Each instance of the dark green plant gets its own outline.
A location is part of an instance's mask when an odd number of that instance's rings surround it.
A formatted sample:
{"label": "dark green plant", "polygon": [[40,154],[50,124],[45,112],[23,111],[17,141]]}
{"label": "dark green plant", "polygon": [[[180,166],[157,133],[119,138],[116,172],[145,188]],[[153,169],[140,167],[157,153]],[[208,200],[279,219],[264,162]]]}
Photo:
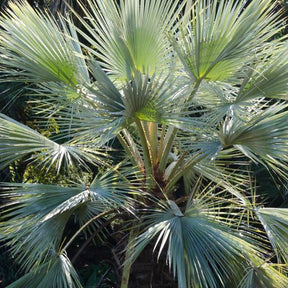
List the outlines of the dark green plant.
{"label": "dark green plant", "polygon": [[17,280],[20,276],[21,278],[21,273],[19,273],[19,268],[13,261],[9,255],[7,249],[6,250],[4,246],[0,247],[0,287],[6,287],[10,283]]}

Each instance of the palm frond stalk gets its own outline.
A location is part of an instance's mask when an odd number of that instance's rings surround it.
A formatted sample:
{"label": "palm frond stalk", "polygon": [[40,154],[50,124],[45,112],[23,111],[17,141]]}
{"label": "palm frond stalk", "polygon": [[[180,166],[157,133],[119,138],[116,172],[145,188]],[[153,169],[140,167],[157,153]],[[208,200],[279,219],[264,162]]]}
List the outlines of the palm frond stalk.
{"label": "palm frond stalk", "polygon": [[[287,107],[288,67],[287,36],[281,36],[285,25],[276,1],[268,0],[235,1],[197,0],[125,0],[115,1],[99,0],[75,1],[76,12],[72,6],[55,17],[51,11],[34,8],[25,0],[10,2],[0,15],[0,87],[6,87],[2,94],[9,102],[0,113],[0,169],[8,169],[21,163],[24,167],[23,183],[1,183],[0,238],[26,274],[6,287],[42,287],[73,288],[88,287],[93,276],[99,287],[108,280],[117,288],[139,287],[218,288],[287,287],[287,246],[288,210],[284,207],[271,207],[261,198],[252,165],[262,165],[285,189],[288,178],[288,121]],[[95,258],[89,268],[97,267],[90,276],[83,276],[83,266],[70,260],[84,250],[99,251],[105,246],[111,248],[110,256]],[[15,101],[14,95],[25,99],[31,118],[24,125],[5,114]],[[153,274],[161,264],[170,272],[169,278],[160,283]],[[138,263],[152,271],[147,274],[137,271]],[[110,267],[99,278],[97,273],[104,264]],[[7,94],[7,85],[14,86],[10,100]],[[105,278],[114,269],[116,279]]]}

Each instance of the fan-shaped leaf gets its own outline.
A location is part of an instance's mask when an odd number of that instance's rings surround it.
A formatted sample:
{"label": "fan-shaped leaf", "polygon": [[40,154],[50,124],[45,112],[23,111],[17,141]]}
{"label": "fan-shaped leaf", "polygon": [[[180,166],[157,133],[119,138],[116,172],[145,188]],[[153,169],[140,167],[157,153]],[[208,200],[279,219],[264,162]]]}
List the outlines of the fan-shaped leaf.
{"label": "fan-shaped leaf", "polygon": [[167,261],[175,276],[177,275],[178,279],[179,287],[184,288],[193,286],[198,287],[224,287],[225,281],[234,280],[241,274],[244,266],[245,255],[250,255],[257,254],[260,248],[252,245],[253,240],[246,237],[248,236],[241,236],[228,225],[220,222],[215,218],[211,217],[208,210],[195,201],[186,211],[182,214],[176,204],[168,205],[163,209],[149,216],[149,225],[142,234],[138,236],[134,243],[135,252],[131,259],[135,259],[149,242],[156,238],[155,250],[158,247],[160,255],[166,246],[167,250]]}
{"label": "fan-shaped leaf", "polygon": [[281,99],[287,99],[287,79],[288,75],[287,70],[288,66],[287,49],[286,45],[282,45],[277,43],[277,45],[273,44],[269,46],[263,51],[260,52],[258,57],[262,60],[256,61],[255,66],[251,67],[247,67],[247,77],[244,81],[240,90],[237,96],[236,103],[262,97]]}
{"label": "fan-shaped leaf", "polygon": [[[223,1],[219,2],[215,1],[196,1],[192,7],[191,11],[188,10],[189,14],[183,18],[188,25],[179,27],[180,32],[177,35],[177,40],[171,40],[177,52],[188,73],[192,79],[201,79],[205,78],[213,81],[220,80],[225,80],[231,77],[245,62],[249,57],[253,56],[253,51],[260,45],[277,34],[281,27],[281,22],[277,20],[279,13],[274,13],[273,9],[274,5],[267,1],[259,0],[251,2],[248,6],[243,9],[244,2]],[[187,22],[187,16],[191,14],[191,20]]]}
{"label": "fan-shaped leaf", "polygon": [[50,167],[54,164],[58,171],[65,165],[73,165],[76,163],[86,166],[85,161],[89,162],[93,162],[93,158],[95,161],[94,153],[90,150],[91,154],[86,150],[85,146],[79,146],[71,144],[64,144],[60,145],[44,136],[32,129],[14,120],[3,114],[0,114],[0,134],[1,138],[0,149],[0,153],[1,157],[0,162],[0,167],[5,167],[14,161],[19,159],[24,156],[28,156],[34,153],[39,152],[42,158],[42,165]]}
{"label": "fan-shaped leaf", "polygon": [[38,268],[22,277],[18,280],[7,286],[7,288],[20,288],[24,287],[39,288],[45,288],[49,287],[54,288],[82,288],[82,286],[78,275],[65,253],[60,254],[62,255],[56,256],[55,254],[54,258],[38,267]]}
{"label": "fan-shaped leaf", "polygon": [[265,162],[277,171],[277,166],[285,170],[285,164],[280,163],[280,159],[285,160],[288,146],[287,145],[288,136],[287,131],[287,105],[277,103],[264,110],[260,110],[256,113],[252,113],[251,117],[244,121],[238,117],[232,116],[230,119],[228,116],[222,127],[222,131],[220,131],[220,138],[223,146],[226,147],[233,145],[251,159],[257,162],[261,162],[262,160]]}
{"label": "fan-shaped leaf", "polygon": [[171,29],[183,6],[185,1],[181,4],[175,1],[170,0],[166,1],[147,1],[143,2],[130,0],[128,1],[120,1],[119,7],[112,1],[99,1],[88,1],[88,7],[82,6],[83,11],[88,21],[84,21],[78,16],[81,22],[90,34],[80,32],[92,46],[96,47],[95,51],[88,48],[91,53],[101,60],[101,64],[111,73],[117,76],[118,79],[128,79],[136,71],[146,72],[148,70],[153,74],[156,68],[162,71],[172,65],[168,60],[172,50],[166,48],[169,47],[167,38],[165,33]]}
{"label": "fan-shaped leaf", "polygon": [[288,229],[288,209],[284,208],[260,208],[256,210],[257,215],[263,226],[271,243],[276,254],[279,259],[284,259],[285,263],[288,263],[288,249],[287,245]]}
{"label": "fan-shaped leaf", "polygon": [[129,196],[131,190],[137,193],[137,186],[133,186],[125,177],[129,175],[132,176],[132,172],[121,174],[111,171],[105,174],[96,176],[89,189],[81,187],[62,187],[53,185],[35,184],[17,184],[3,183],[2,186],[3,191],[10,191],[0,195],[4,198],[12,200],[6,204],[6,208],[3,212],[1,227],[1,238],[7,241],[13,253],[25,268],[37,267],[45,261],[53,256],[54,251],[58,251],[62,240],[62,234],[70,217],[73,215],[79,222],[82,225],[98,214],[104,211],[114,209],[123,209],[130,212],[133,210],[132,203]]}
{"label": "fan-shaped leaf", "polygon": [[[2,29],[0,33],[1,44],[0,53],[2,54],[1,63],[7,67],[4,72],[11,76],[15,80],[15,76],[20,76],[21,81],[38,82],[47,82],[51,81],[63,83],[74,86],[76,84],[86,76],[87,81],[87,70],[82,76],[83,68],[85,71],[85,66],[82,60],[77,58],[75,51],[75,41],[71,39],[69,34],[65,37],[55,19],[47,13],[36,11],[25,1],[10,2],[9,7],[2,14],[0,25]],[[78,48],[77,53],[80,52]]]}
{"label": "fan-shaped leaf", "polygon": [[254,267],[247,271],[247,273],[242,280],[238,287],[241,288],[276,288],[274,287],[281,288],[286,288],[288,285],[288,278],[283,274],[279,271],[282,267],[280,266],[278,271],[277,267],[278,269],[277,265],[269,264],[270,263],[265,263],[258,267]]}

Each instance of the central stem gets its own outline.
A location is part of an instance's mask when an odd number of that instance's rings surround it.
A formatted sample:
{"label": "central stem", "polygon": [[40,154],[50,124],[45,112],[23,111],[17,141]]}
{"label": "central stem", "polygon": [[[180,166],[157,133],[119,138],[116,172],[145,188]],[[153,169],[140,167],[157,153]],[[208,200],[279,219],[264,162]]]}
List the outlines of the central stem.
{"label": "central stem", "polygon": [[152,164],[151,157],[149,149],[149,145],[148,140],[146,136],[145,131],[140,120],[136,118],[135,122],[137,126],[139,134],[141,145],[143,150],[143,154],[145,169],[145,173],[146,183],[150,189],[151,188],[153,187],[152,168]]}

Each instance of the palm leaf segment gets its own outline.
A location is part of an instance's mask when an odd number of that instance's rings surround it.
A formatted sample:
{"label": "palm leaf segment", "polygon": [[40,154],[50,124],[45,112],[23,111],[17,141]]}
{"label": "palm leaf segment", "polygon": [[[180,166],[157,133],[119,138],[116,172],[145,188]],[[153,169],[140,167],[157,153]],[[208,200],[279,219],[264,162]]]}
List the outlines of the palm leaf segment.
{"label": "palm leaf segment", "polygon": [[[5,206],[2,219],[6,221],[1,224],[1,240],[5,240],[8,244],[12,246],[11,251],[16,258],[22,265],[22,267],[32,271],[42,273],[51,271],[46,267],[51,260],[56,265],[70,265],[63,256],[67,247],[61,248],[62,235],[68,221],[73,215],[82,227],[86,222],[90,223],[92,218],[106,211],[112,210],[123,209],[127,211],[131,211],[131,203],[129,197],[129,192],[137,193],[138,187],[132,187],[124,175],[111,171],[102,175],[99,174],[93,181],[88,189],[80,186],[72,187],[63,187],[54,185],[34,184],[2,184],[3,190],[1,197],[9,198],[13,201]],[[100,218],[96,223],[96,227],[102,223]],[[54,270],[52,263],[50,268]],[[127,174],[131,175],[131,171]]]}
{"label": "palm leaf segment", "polygon": [[94,158],[95,164],[99,159],[93,151],[87,147],[81,146],[81,147],[72,143],[68,143],[60,145],[44,136],[32,129],[0,113],[0,129],[1,141],[0,145],[1,153],[0,167],[4,168],[5,167],[14,161],[24,156],[28,156],[37,152],[36,157],[42,158],[42,166],[49,168],[53,165],[59,171],[61,167],[65,166],[67,167],[77,163],[86,166],[85,161],[92,163]]}
{"label": "palm leaf segment", "polygon": [[36,288],[43,288],[47,287],[60,288],[81,288],[83,287],[77,274],[70,261],[67,257],[65,253],[56,256],[47,263],[40,265],[37,271],[33,271],[27,274],[18,280],[6,287],[13,288],[27,287]]}
{"label": "palm leaf segment", "polygon": [[162,1],[158,0],[154,1],[121,1],[119,7],[112,1],[89,1],[89,10],[83,6],[83,11],[88,20],[86,21],[79,17],[79,19],[88,31],[90,36],[79,31],[87,40],[92,45],[98,49],[92,50],[87,47],[91,53],[100,59],[101,63],[109,73],[114,74],[116,79],[129,80],[131,75],[138,71],[144,73],[148,71],[153,74],[160,69],[160,73],[167,69],[171,63],[170,52],[167,37],[165,33],[171,30],[178,13],[185,3],[179,5],[177,1]]}
{"label": "palm leaf segment", "polygon": [[194,80],[206,79],[214,81],[223,81],[229,79],[249,58],[253,57],[253,51],[270,38],[277,34],[281,28],[280,21],[278,21],[279,14],[273,12],[274,6],[269,1],[257,0],[251,3],[243,10],[243,2],[235,3],[232,1],[222,1],[219,3],[216,1],[197,1],[192,5],[191,18],[183,17],[183,25],[179,29],[179,39],[178,43],[172,39],[176,50],[190,77]]}
{"label": "palm leaf segment", "polygon": [[288,253],[287,240],[288,234],[287,230],[288,226],[288,209],[284,208],[257,208],[256,212],[262,224],[273,247],[275,253],[279,260],[283,259],[286,264],[288,261]]}
{"label": "palm leaf segment", "polygon": [[50,15],[36,12],[24,0],[17,3],[10,3],[10,9],[6,9],[1,18],[0,24],[3,29],[0,36],[1,42],[1,61],[6,67],[13,68],[7,74],[13,77],[14,81],[16,75],[21,76],[21,81],[50,82],[58,82],[70,85],[76,85],[87,73],[83,73],[83,62],[75,54],[76,43],[68,36],[65,38],[63,33],[60,31],[59,26],[56,22]]}
{"label": "palm leaf segment", "polygon": [[[134,242],[135,253],[131,256],[132,262],[150,241],[156,242],[154,249],[159,248],[158,256],[159,258],[164,249],[167,249],[167,260],[172,271],[178,279],[179,287],[184,288],[195,286],[196,287],[224,287],[224,283],[234,280],[243,274],[243,270],[246,265],[246,260],[247,255],[256,255],[261,252],[262,248],[254,246],[255,242],[234,229],[223,219],[221,219],[221,213],[217,216],[217,212],[199,199],[191,202],[189,200],[184,214],[180,209],[172,200],[162,206],[158,211],[151,214],[148,218],[147,223],[150,223],[143,233],[138,236]],[[233,288],[236,284],[231,284]]]}

